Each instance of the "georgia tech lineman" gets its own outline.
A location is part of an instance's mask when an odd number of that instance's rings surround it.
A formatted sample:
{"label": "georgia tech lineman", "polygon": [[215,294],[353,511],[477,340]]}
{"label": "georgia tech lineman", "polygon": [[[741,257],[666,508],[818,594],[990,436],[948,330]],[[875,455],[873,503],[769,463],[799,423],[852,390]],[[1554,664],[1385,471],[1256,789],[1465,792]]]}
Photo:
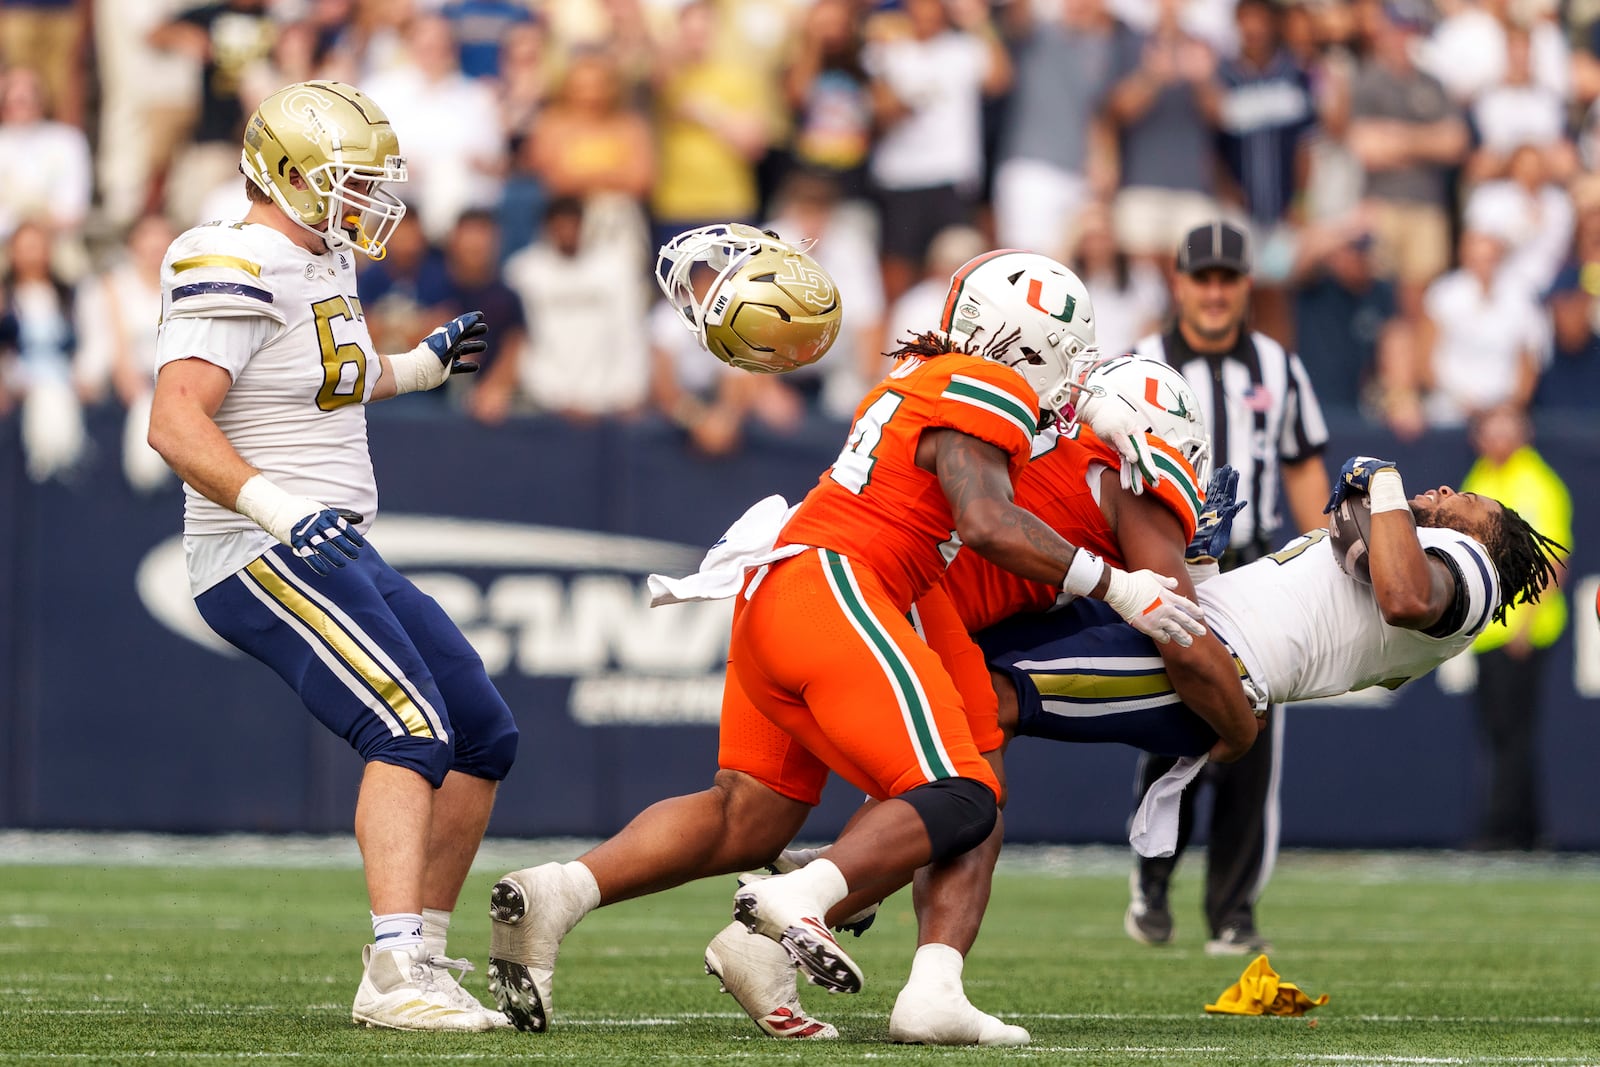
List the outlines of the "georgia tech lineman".
{"label": "georgia tech lineman", "polygon": [[376,355],[356,295],[353,251],[378,259],[406,207],[382,185],[407,179],[390,121],[372,100],[348,85],[317,81],[293,84],[269,96],[247,122],[241,166],[252,205],[242,221],[192,228],[171,245],[162,268],[163,315],[149,441],[185,483],[185,548],[191,587],[201,614],[218,635],[278,671],[322,723],[357,749],[366,764],[355,815],[375,931],[351,1014],[357,1023],[398,1029],[476,1031],[508,1025],[503,1016],[481,1006],[449,973],[471,965],[444,955],[449,917],[516,749],[517,727],[474,651],[438,605],[390,567],[363,537],[378,503],[363,404],[443,384],[451,373],[477,370],[463,359],[484,350],[482,315],[472,311],[437,329],[410,353]]}

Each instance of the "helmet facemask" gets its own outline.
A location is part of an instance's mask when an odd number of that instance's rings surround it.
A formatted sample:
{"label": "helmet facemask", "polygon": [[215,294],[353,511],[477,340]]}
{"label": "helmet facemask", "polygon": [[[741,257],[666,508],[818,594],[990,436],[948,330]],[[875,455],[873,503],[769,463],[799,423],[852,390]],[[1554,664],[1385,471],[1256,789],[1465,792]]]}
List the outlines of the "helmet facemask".
{"label": "helmet facemask", "polygon": [[[788,246],[769,233],[744,224],[718,224],[685,231],[660,247],[655,272],[656,281],[669,302],[705,346],[706,326],[720,320],[721,313],[726,310],[726,299],[718,300],[726,280],[754,255],[766,248],[788,250]],[[699,265],[713,273],[710,282],[698,296],[694,282]]]}
{"label": "helmet facemask", "polygon": [[382,187],[386,183],[408,181],[405,160],[390,156],[384,167],[342,166],[335,160],[312,172],[310,179],[319,189],[326,183],[326,220],[323,235],[331,248],[352,247],[375,260],[382,260],[386,255],[386,245],[408,208],[394,193]]}

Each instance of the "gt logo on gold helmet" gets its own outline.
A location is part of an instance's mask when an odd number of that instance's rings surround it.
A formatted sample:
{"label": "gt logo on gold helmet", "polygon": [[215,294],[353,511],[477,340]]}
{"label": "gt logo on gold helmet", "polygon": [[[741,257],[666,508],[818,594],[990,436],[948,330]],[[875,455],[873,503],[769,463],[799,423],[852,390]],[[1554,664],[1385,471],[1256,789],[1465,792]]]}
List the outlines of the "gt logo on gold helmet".
{"label": "gt logo on gold helmet", "polygon": [[286,86],[264,99],[246,124],[241,162],[242,173],[300,226],[324,239],[330,249],[352,247],[376,259],[383,259],[386,244],[407,208],[380,184],[407,181],[407,172],[394,131],[382,109],[357,88],[335,81],[307,81]]}
{"label": "gt logo on gold helmet", "polygon": [[814,363],[826,353],[840,330],[841,308],[838,290],[830,275],[801,250],[756,227],[738,224],[706,226],[680,234],[659,250],[655,277],[666,297],[704,347],[723,362],[754,373],[783,373]]}

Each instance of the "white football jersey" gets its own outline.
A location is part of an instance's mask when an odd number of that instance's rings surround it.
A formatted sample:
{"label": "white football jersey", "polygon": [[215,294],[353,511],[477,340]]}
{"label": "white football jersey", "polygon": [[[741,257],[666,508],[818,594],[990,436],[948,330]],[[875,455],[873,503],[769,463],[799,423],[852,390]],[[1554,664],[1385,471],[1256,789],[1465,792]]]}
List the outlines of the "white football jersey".
{"label": "white football jersey", "polygon": [[1208,623],[1239,657],[1255,683],[1267,690],[1273,703],[1332,696],[1377,685],[1392,688],[1428,672],[1470,645],[1487,623],[1500,598],[1497,575],[1485,547],[1461,532],[1440,528],[1418,528],[1417,535],[1425,551],[1448,562],[1468,600],[1464,619],[1457,631],[1438,637],[1389,625],[1383,619],[1373,588],[1346,575],[1337,564],[1325,529],[1298,537],[1279,551],[1201,583],[1196,590]]}
{"label": "white football jersey", "polygon": [[[357,294],[352,251],[313,254],[273,229],[256,224],[214,223],[185,231],[169,248],[161,270],[162,322],[157,341],[157,367],[184,358],[199,358],[226,369],[233,382],[214,420],[241,456],[285,491],[364,515],[363,532],[377,514],[377,491],[368,447],[365,406],[381,372]],[[249,518],[216,504],[186,485],[185,536],[192,585],[197,593],[251,561],[275,541]],[[245,319],[256,327],[249,345],[239,345],[240,331],[219,329],[219,321]]]}

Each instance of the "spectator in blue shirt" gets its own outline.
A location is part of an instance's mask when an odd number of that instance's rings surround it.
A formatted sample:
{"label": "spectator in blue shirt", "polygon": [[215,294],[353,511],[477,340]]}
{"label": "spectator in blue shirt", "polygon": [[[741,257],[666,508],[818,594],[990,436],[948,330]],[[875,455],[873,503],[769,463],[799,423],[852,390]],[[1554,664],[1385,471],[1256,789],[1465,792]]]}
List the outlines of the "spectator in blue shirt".
{"label": "spectator in blue shirt", "polygon": [[1291,341],[1292,311],[1283,287],[1294,261],[1296,206],[1310,174],[1310,138],[1316,127],[1316,108],[1309,77],[1282,43],[1280,7],[1272,0],[1239,0],[1235,9],[1239,55],[1219,63],[1218,152],[1224,177],[1224,198],[1236,201],[1249,217],[1258,249],[1253,303],[1257,327],[1284,342]]}
{"label": "spectator in blue shirt", "polygon": [[1314,382],[1324,408],[1354,410],[1366,400],[1375,398],[1379,406],[1389,367],[1403,358],[1406,335],[1399,318],[1395,282],[1376,276],[1371,235],[1360,227],[1324,227],[1307,230],[1299,247],[1293,307],[1296,344],[1300,358]]}
{"label": "spectator in blue shirt", "polygon": [[1258,243],[1289,218],[1296,199],[1303,191],[1308,171],[1309,136],[1316,127],[1315,105],[1308,76],[1281,43],[1278,8],[1272,0],[1238,0],[1235,13],[1240,45],[1238,56],[1220,63],[1217,74],[1222,85],[1218,135],[1219,154],[1240,201],[1257,232]]}
{"label": "spectator in blue shirt", "polygon": [[1538,410],[1593,410],[1594,397],[1600,394],[1600,205],[1590,205],[1579,214],[1574,256],[1560,271],[1544,300],[1551,314],[1554,336],[1553,357],[1541,376],[1533,402]]}
{"label": "spectator in blue shirt", "polygon": [[500,72],[500,48],[502,40],[513,26],[534,21],[534,16],[526,5],[515,0],[457,0],[444,6],[441,13],[450,21],[459,49],[459,63],[462,73],[471,78],[497,77]]}

